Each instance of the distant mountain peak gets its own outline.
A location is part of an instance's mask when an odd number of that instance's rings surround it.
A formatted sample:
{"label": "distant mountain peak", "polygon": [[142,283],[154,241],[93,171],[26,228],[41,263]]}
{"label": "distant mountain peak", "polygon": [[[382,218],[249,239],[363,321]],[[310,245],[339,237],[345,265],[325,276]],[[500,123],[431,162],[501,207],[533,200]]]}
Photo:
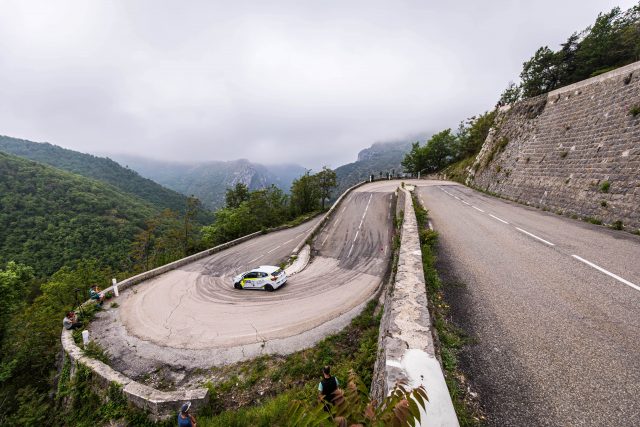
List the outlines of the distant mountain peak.
{"label": "distant mountain peak", "polygon": [[358,153],[357,161],[368,161],[389,153],[395,153],[404,156],[405,153],[410,150],[412,142],[404,141],[395,141],[391,142],[375,142],[369,147],[362,150]]}

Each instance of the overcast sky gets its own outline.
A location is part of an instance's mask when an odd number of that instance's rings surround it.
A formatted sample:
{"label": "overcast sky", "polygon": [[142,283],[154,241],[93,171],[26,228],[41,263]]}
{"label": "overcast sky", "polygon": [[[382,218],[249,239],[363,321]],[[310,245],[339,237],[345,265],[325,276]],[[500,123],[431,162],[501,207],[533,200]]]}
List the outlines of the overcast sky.
{"label": "overcast sky", "polygon": [[619,6],[629,8],[635,1],[582,0],[492,1],[282,1],[59,1],[0,0],[0,134],[51,143],[84,152],[134,154],[153,158],[194,161],[244,158],[263,163],[295,162],[313,169],[325,164],[334,167],[354,160],[358,151],[376,141],[402,139],[409,135],[455,127],[460,120],[492,108],[509,80],[516,80],[522,65],[541,44],[556,48],[573,32],[593,23],[598,13]]}

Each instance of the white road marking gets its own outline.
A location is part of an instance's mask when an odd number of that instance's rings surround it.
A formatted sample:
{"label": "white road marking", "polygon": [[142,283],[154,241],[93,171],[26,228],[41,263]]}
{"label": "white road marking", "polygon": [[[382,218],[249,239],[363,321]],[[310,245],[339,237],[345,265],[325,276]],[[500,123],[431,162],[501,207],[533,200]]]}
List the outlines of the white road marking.
{"label": "white road marking", "polygon": [[360,223],[358,227],[350,249],[348,254],[348,258],[351,254],[353,249],[360,230],[361,228],[369,207],[372,198],[372,194],[371,194],[369,199],[362,216]]}
{"label": "white road marking", "polygon": [[475,206],[472,206],[473,208],[479,211],[484,213],[485,211]]}
{"label": "white road marking", "polygon": [[275,247],[266,253],[268,254],[280,248],[282,245]]}
{"label": "white road marking", "polygon": [[615,274],[610,272],[599,266],[574,254],[572,257],[590,266],[611,277],[617,280],[630,287],[640,291],[640,287],[626,280]]}
{"label": "white road marking", "polygon": [[521,232],[526,234],[546,244],[551,246],[555,246],[555,244],[541,238],[529,232],[518,227],[514,227]]}
{"label": "white road marking", "polygon": [[459,197],[455,196],[452,197],[456,198],[454,199],[461,200]]}
{"label": "white road marking", "polygon": [[461,202],[467,205],[471,206],[471,204],[463,200],[461,200]]}
{"label": "white road marking", "polygon": [[509,224],[508,222],[498,217],[491,214],[488,215],[495,219],[503,223],[508,224]]}

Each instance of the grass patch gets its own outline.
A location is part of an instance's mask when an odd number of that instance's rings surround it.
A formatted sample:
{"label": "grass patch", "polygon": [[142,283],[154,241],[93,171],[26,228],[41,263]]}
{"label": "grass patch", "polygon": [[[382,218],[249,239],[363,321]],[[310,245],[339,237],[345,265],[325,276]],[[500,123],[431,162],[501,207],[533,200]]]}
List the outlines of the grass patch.
{"label": "grass patch", "polygon": [[603,200],[600,203],[601,207],[605,207],[605,209],[608,205],[607,201]]}
{"label": "grass patch", "polygon": [[620,220],[615,220],[609,227],[615,230],[622,230],[624,229],[624,225],[622,221]]}
{"label": "grass patch", "polygon": [[560,153],[560,157],[562,158],[566,158],[569,153],[568,151],[563,151]]}
{"label": "grass patch", "polygon": [[466,158],[450,165],[443,170],[443,173],[446,175],[447,179],[458,182],[464,184],[468,175],[467,170],[473,167],[476,157],[475,155]]}
{"label": "grass patch", "polygon": [[85,356],[98,360],[106,364],[109,364],[109,358],[110,358],[108,353],[100,344],[93,340],[92,340],[84,347],[83,352]]}
{"label": "grass patch", "polygon": [[597,225],[602,225],[602,220],[592,217],[586,217],[582,219],[586,222]]}
{"label": "grass patch", "polygon": [[636,117],[640,115],[640,105],[636,105],[632,106],[629,112],[630,115],[635,118]]}
{"label": "grass patch", "polygon": [[603,193],[608,193],[610,188],[610,183],[609,181],[605,181],[600,185],[599,190]]}
{"label": "grass patch", "polygon": [[438,340],[436,347],[441,359],[446,381],[459,422],[461,426],[482,426],[484,417],[477,403],[469,391],[465,378],[458,365],[458,355],[464,345],[468,343],[469,339],[464,332],[453,323],[449,315],[450,308],[444,297],[443,286],[435,266],[437,257],[436,249],[438,233],[427,228],[428,213],[414,196],[413,202],[419,229],[424,272],[430,311],[437,334]]}

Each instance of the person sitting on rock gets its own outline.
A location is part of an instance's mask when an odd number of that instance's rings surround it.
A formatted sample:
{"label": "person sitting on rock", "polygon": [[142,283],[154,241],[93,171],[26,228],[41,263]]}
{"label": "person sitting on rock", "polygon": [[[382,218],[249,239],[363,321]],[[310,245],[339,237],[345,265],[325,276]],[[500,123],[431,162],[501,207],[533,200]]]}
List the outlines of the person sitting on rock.
{"label": "person sitting on rock", "polygon": [[93,300],[97,301],[99,306],[102,306],[104,299],[104,294],[100,292],[100,290],[97,285],[96,286],[95,284],[90,287],[89,294],[91,300]]}
{"label": "person sitting on rock", "polygon": [[82,323],[79,322],[77,318],[76,313],[73,311],[69,311],[66,315],[63,320],[63,327],[68,330],[78,329],[78,328],[82,327]]}

